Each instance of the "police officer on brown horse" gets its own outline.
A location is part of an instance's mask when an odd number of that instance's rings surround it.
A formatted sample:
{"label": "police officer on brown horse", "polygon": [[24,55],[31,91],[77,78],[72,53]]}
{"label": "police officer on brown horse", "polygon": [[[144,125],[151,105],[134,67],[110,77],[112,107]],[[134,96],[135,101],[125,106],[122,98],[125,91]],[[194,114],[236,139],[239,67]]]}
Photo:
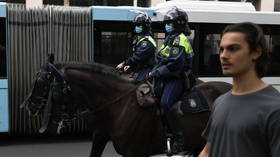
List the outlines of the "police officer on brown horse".
{"label": "police officer on brown horse", "polygon": [[181,127],[176,113],[171,110],[172,106],[177,102],[182,95],[185,89],[185,81],[184,76],[187,71],[191,70],[192,66],[192,58],[194,54],[190,43],[186,35],[190,34],[190,30],[187,24],[188,22],[188,17],[185,11],[184,11],[175,7],[170,10],[167,13],[164,17],[165,29],[167,34],[168,34],[161,48],[156,57],[157,59],[157,64],[149,74],[149,77],[152,77],[159,81],[163,83],[163,88],[161,91],[160,104],[164,111],[164,117],[166,118],[169,130],[171,132],[174,142],[173,141],[172,152],[177,154],[183,151],[184,145],[184,139],[182,131],[182,125]]}
{"label": "police officer on brown horse", "polygon": [[151,22],[152,22],[150,18],[146,13],[142,12],[139,11],[138,13],[132,21],[135,27],[134,28],[134,32],[136,35],[134,36],[133,45],[133,52],[131,56],[124,61],[117,65],[116,69],[123,69],[121,70],[126,71],[130,68],[132,68],[134,72],[138,73],[136,80],[141,81],[145,80],[147,75],[152,69],[155,63],[155,57],[156,43],[152,36],[151,35]]}

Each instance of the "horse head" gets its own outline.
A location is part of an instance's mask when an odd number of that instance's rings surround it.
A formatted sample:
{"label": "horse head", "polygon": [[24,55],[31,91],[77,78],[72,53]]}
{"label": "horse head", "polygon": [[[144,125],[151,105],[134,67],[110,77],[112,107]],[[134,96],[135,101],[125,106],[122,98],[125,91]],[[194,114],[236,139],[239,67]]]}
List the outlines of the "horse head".
{"label": "horse head", "polygon": [[[26,108],[30,115],[37,116],[43,114],[42,126],[39,131],[42,133],[45,131],[49,124],[51,114],[52,115],[57,115],[66,116],[60,113],[56,113],[56,111],[64,111],[63,110],[66,99],[62,99],[69,95],[70,91],[71,91],[70,87],[64,77],[64,75],[61,69],[61,64],[58,69],[54,64],[54,58],[52,54],[49,57],[48,62],[42,66],[37,74],[34,82],[30,91],[28,95],[24,101],[21,105],[21,108]],[[57,124],[61,123],[61,116],[60,118],[56,118],[57,120]],[[53,105],[53,103],[61,104],[63,105]],[[58,110],[57,107],[63,108]]]}

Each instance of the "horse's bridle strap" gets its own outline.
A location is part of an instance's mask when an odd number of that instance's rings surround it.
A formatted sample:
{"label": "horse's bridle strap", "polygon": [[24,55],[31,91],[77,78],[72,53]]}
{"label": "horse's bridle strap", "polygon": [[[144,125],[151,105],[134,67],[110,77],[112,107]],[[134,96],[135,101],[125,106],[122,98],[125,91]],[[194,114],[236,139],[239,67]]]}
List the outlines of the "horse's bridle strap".
{"label": "horse's bridle strap", "polygon": [[43,121],[42,127],[40,128],[39,132],[42,133],[47,129],[49,121],[51,114],[50,115],[52,106],[53,105],[52,102],[53,86],[51,83],[50,90],[48,96],[47,104],[46,105],[44,110]]}

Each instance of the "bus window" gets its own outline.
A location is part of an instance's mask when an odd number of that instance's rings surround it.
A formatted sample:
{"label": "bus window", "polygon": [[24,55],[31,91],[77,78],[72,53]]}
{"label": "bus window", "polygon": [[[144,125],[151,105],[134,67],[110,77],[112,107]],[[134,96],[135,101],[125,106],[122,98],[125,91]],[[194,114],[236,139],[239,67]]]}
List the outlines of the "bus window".
{"label": "bus window", "polygon": [[[187,37],[190,42],[192,46],[192,48],[194,48],[194,44],[193,46],[194,40],[195,32],[192,28],[191,30],[191,34],[187,36]],[[195,53],[195,52],[194,51],[194,53]]]}
{"label": "bus window", "polygon": [[105,64],[109,65],[114,66],[122,61],[130,55],[131,53],[132,48],[131,43],[132,43],[131,38],[131,33],[129,32],[101,32],[101,39],[100,44],[96,44],[94,45],[100,48],[95,48],[95,61]]}
{"label": "bus window", "polygon": [[203,41],[203,45],[202,52],[200,52],[199,66],[200,68],[198,72],[199,76],[220,76],[222,75],[219,57],[219,50],[220,34],[208,34],[204,37]]}
{"label": "bus window", "polygon": [[6,42],[6,32],[5,23],[5,19],[1,18],[0,19],[0,78],[7,77],[7,67],[6,62],[7,64],[6,59],[6,50],[5,46]]}
{"label": "bus window", "polygon": [[158,52],[163,44],[164,42],[165,37],[165,33],[154,33],[154,39],[156,40],[157,48],[156,52]]}
{"label": "bus window", "polygon": [[280,76],[280,67],[279,69],[280,65],[280,35],[271,35],[269,39],[270,43],[269,41],[270,49],[269,50],[270,58],[270,64],[268,68],[267,76]]}
{"label": "bus window", "polygon": [[7,70],[6,63],[6,50],[4,46],[0,45],[0,78],[5,77],[7,77],[7,73],[6,68]]}
{"label": "bus window", "polygon": [[[219,57],[219,50],[220,34],[208,34],[204,37],[203,42],[203,44],[202,53],[198,54],[200,55],[199,64],[199,70],[198,72],[199,76],[214,76],[216,77],[223,76],[222,74]],[[270,62],[268,69],[267,75],[265,76],[280,76],[280,35],[272,35],[266,34],[265,36],[268,43],[269,48]]]}

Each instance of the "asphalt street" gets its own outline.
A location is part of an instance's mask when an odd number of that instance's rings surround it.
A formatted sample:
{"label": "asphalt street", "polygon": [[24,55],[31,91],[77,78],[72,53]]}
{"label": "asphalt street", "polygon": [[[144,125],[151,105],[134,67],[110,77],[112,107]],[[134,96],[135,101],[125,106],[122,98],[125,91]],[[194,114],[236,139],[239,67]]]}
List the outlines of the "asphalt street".
{"label": "asphalt street", "polygon": [[[35,137],[30,138],[26,137],[22,138],[18,137],[11,138],[0,138],[0,157],[88,157],[90,152],[91,147],[91,143],[90,138],[81,137],[77,138],[33,138]],[[106,147],[102,157],[121,157],[115,151],[111,143],[109,142]]]}

